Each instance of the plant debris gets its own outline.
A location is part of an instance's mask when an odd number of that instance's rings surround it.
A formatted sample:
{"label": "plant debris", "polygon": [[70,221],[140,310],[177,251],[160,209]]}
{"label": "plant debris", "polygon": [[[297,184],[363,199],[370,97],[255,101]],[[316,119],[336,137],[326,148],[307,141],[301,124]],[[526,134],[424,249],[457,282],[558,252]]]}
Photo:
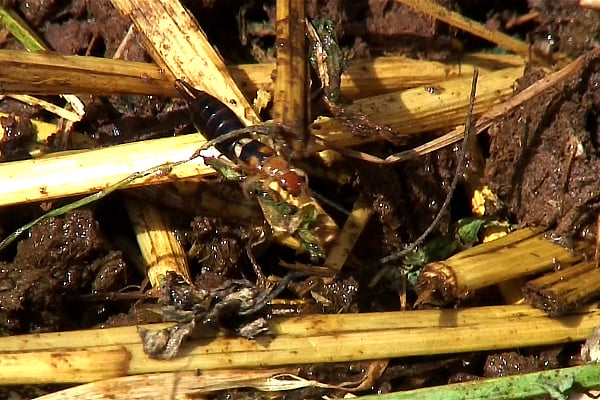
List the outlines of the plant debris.
{"label": "plant debris", "polygon": [[144,346],[144,351],[150,356],[161,359],[170,359],[176,355],[183,340],[194,333],[195,329],[215,329],[233,333],[248,339],[253,339],[260,334],[268,331],[267,320],[267,304],[285,289],[292,275],[286,276],[270,290],[261,289],[247,280],[228,280],[219,287],[208,291],[197,287],[173,273],[169,273],[166,277],[165,283],[161,291],[163,295],[160,301],[164,322],[177,322],[175,326],[159,330],[140,329],[140,333]]}

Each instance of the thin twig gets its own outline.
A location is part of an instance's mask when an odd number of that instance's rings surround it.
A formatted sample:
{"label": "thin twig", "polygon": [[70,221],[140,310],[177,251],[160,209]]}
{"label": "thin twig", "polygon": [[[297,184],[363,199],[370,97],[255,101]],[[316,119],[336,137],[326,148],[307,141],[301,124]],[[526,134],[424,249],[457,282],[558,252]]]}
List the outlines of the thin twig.
{"label": "thin twig", "polygon": [[382,258],[379,260],[378,265],[382,265],[399,259],[405,256],[422,244],[429,235],[437,226],[441,219],[447,211],[457,185],[465,167],[470,136],[472,132],[472,127],[473,109],[476,95],[477,81],[479,73],[478,69],[475,69],[473,75],[468,113],[465,125],[465,133],[456,171],[445,199],[437,215],[427,229],[412,243],[402,250]]}

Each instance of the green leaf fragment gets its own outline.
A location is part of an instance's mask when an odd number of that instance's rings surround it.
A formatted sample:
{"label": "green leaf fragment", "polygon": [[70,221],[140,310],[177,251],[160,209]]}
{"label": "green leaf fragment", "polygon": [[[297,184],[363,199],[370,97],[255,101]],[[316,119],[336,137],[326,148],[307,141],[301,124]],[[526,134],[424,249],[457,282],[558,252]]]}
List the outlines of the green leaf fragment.
{"label": "green leaf fragment", "polygon": [[546,398],[550,395],[553,399],[566,399],[568,394],[572,390],[584,391],[600,387],[600,364],[594,363],[582,366],[511,376],[459,383],[380,395],[373,395],[358,397],[357,400],[406,400],[410,399],[429,400],[517,400],[533,398]]}

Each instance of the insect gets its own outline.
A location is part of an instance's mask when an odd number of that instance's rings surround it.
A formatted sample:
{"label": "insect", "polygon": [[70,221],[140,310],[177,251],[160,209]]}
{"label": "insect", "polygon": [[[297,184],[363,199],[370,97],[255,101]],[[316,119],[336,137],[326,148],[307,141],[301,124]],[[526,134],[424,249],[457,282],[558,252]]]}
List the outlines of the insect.
{"label": "insect", "polygon": [[[270,181],[277,183],[282,190],[295,197],[299,196],[305,181],[304,173],[294,168],[270,146],[252,137],[249,132],[240,133],[239,137],[227,139],[215,142],[215,147],[224,155],[236,163],[242,165],[246,171],[255,174],[261,174],[269,177]],[[182,80],[177,80],[175,86],[189,104],[192,121],[195,127],[207,136],[207,140],[214,140],[227,134],[237,131],[243,131],[245,127],[228,107],[210,94],[196,89]]]}
{"label": "insect", "polygon": [[291,236],[299,241],[302,247],[315,259],[324,257],[326,247],[336,238],[338,231],[337,225],[318,205],[309,193],[305,173],[294,167],[276,151],[273,145],[265,143],[269,138],[262,137],[260,141],[252,130],[264,131],[264,127],[254,127],[249,131],[227,106],[211,95],[195,88],[181,80],[177,80],[174,85],[188,103],[193,124],[225,156],[235,164],[241,167],[245,176],[231,172],[231,167],[221,160],[209,159],[204,160],[224,176],[236,179],[244,177],[244,186],[256,197],[266,219],[276,239],[284,239]]}

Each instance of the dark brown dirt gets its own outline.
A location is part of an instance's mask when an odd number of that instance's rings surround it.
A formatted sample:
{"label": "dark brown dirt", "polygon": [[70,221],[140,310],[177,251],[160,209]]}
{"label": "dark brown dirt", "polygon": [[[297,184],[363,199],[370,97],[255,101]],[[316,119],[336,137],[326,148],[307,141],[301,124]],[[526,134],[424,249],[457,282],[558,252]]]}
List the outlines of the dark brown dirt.
{"label": "dark brown dirt", "polygon": [[[598,62],[592,59],[584,68],[561,85],[538,96],[492,126],[488,132],[491,138],[490,153],[485,170],[485,180],[504,203],[509,216],[515,222],[537,226],[556,227],[557,233],[565,235],[581,234],[589,238],[594,237],[599,188],[596,177],[600,166],[598,162],[599,128],[598,122],[599,100],[596,90],[599,82]],[[554,42],[555,47],[573,56],[578,56],[598,44],[592,32],[598,32],[599,15],[595,12],[578,7],[577,2],[532,2],[533,9],[540,12],[542,24],[536,28],[535,34],[543,33]],[[519,83],[519,91],[545,76],[538,68],[531,66]]]}
{"label": "dark brown dirt", "polygon": [[484,365],[484,377],[490,378],[521,374],[550,369],[558,368],[559,366],[556,356],[544,359],[534,355],[528,356],[520,354],[516,352],[506,352],[490,355],[486,359]]}
{"label": "dark brown dirt", "polygon": [[70,213],[63,218],[53,218],[40,223],[33,227],[29,238],[20,242],[13,263],[2,263],[0,270],[0,332],[4,335],[10,334],[71,329],[81,327],[88,307],[82,306],[76,295],[107,292],[121,289],[125,282],[125,265],[120,252],[109,252],[91,212],[83,210]]}
{"label": "dark brown dirt", "polygon": [[[417,160],[408,162],[394,168],[384,167],[368,163],[360,165],[357,170],[357,185],[362,194],[372,202],[374,211],[379,218],[378,225],[383,228],[381,240],[373,242],[374,248],[366,246],[362,249],[371,253],[371,258],[378,252],[383,252],[382,256],[391,252],[400,250],[404,244],[418,237],[430,224],[445,199],[456,163],[455,155],[453,150],[448,150]],[[438,231],[445,233],[451,220],[448,214],[439,225]]]}
{"label": "dark brown dirt", "polygon": [[[486,159],[484,180],[500,198],[505,206],[497,213],[515,223],[553,227],[563,234],[578,232],[593,237],[600,198],[598,151],[600,135],[599,61],[591,60],[584,69],[560,86],[547,91],[492,126],[481,142]],[[132,319],[132,314],[126,315],[134,301],[108,306],[93,295],[118,291],[128,284],[141,285],[142,277],[125,272],[137,255],[133,253],[122,255],[105,237],[133,240],[132,231],[118,221],[125,220],[118,196],[98,204],[94,211],[79,211],[42,223],[31,230],[31,237],[18,242],[15,256],[5,253],[0,268],[0,334],[10,334],[90,327],[108,321],[119,324]],[[352,269],[334,278],[316,273],[308,260],[274,244],[262,243],[253,223],[228,218],[225,207],[201,208],[192,197],[171,196],[174,190],[161,188],[150,195],[138,193],[138,197],[171,199],[170,214],[187,250],[191,248],[195,290],[205,292],[225,287],[235,279],[247,278],[248,285],[265,284],[260,275],[282,277],[292,268],[308,271],[310,276],[291,283],[280,301],[301,300],[305,305],[297,313],[316,312],[331,313],[399,309],[399,283],[385,280],[372,289],[367,286],[375,271],[363,268]],[[382,167],[348,161],[346,166],[357,178],[352,185],[339,185],[311,176],[314,188],[349,209],[360,192],[373,204],[376,216],[351,257],[352,267],[370,265],[377,259],[402,248],[427,228],[445,197],[457,163],[457,147],[397,166]],[[327,15],[334,21],[349,58],[393,54],[435,60],[459,60],[464,51],[490,49],[491,45],[465,35],[393,1],[312,1],[307,2],[309,16]],[[513,352],[493,355],[471,354],[443,357],[393,360],[380,376],[371,372],[369,362],[305,367],[302,376],[332,383],[353,381],[367,373],[375,376],[371,391],[378,393],[568,365],[564,360],[575,351],[569,348],[546,355],[542,348],[524,356]],[[484,2],[473,0],[441,3],[507,33],[529,40],[534,51],[548,55],[558,50],[575,58],[598,45],[599,13],[579,8],[577,1]],[[60,53],[112,57],[130,25],[106,0],[93,0],[16,2],[15,8],[52,48]],[[87,118],[75,128],[91,137],[97,146],[186,131],[188,124],[185,105],[179,100],[129,97],[87,98]],[[274,2],[205,0],[187,3],[215,45],[230,63],[272,60]],[[27,157],[20,146],[30,135],[27,119],[2,119],[6,136],[0,143],[3,161]],[[3,209],[2,235],[43,212],[39,208]],[[434,234],[447,232],[452,221],[468,214],[467,201],[459,190],[453,201],[452,212],[444,218]],[[25,117],[52,118],[38,109],[3,98],[0,109]],[[209,186],[229,202],[248,203],[248,208],[259,209],[239,188],[233,191],[214,181]],[[137,39],[123,52],[123,59],[139,61],[150,60]],[[286,398],[313,398],[337,393],[319,388],[289,393]],[[521,90],[544,75],[533,65],[518,85]],[[399,149],[393,145],[370,145],[365,150],[383,157]],[[522,24],[512,22],[529,11],[539,11],[538,19]],[[0,35],[0,45],[5,48],[21,48],[13,38]],[[342,212],[328,209],[342,222]],[[228,394],[232,398],[248,394],[242,391]],[[492,295],[478,302],[494,303]]]}
{"label": "dark brown dirt", "polygon": [[[594,225],[599,202],[600,187],[596,177],[600,171],[598,155],[598,112],[600,104],[596,89],[600,78],[598,74],[600,63],[592,60],[589,65],[562,85],[537,97],[497,123],[490,128],[491,146],[484,176],[491,188],[504,202],[510,218],[520,223],[537,226],[556,227],[559,234],[584,233],[588,235],[595,230]],[[543,77],[543,73],[531,67],[520,83],[521,89]]]}
{"label": "dark brown dirt", "polygon": [[12,161],[27,158],[29,155],[25,149],[28,142],[33,140],[35,132],[29,118],[21,118],[17,119],[12,115],[8,117],[0,117],[0,124],[3,128],[4,134],[0,142],[0,156],[2,161]]}

